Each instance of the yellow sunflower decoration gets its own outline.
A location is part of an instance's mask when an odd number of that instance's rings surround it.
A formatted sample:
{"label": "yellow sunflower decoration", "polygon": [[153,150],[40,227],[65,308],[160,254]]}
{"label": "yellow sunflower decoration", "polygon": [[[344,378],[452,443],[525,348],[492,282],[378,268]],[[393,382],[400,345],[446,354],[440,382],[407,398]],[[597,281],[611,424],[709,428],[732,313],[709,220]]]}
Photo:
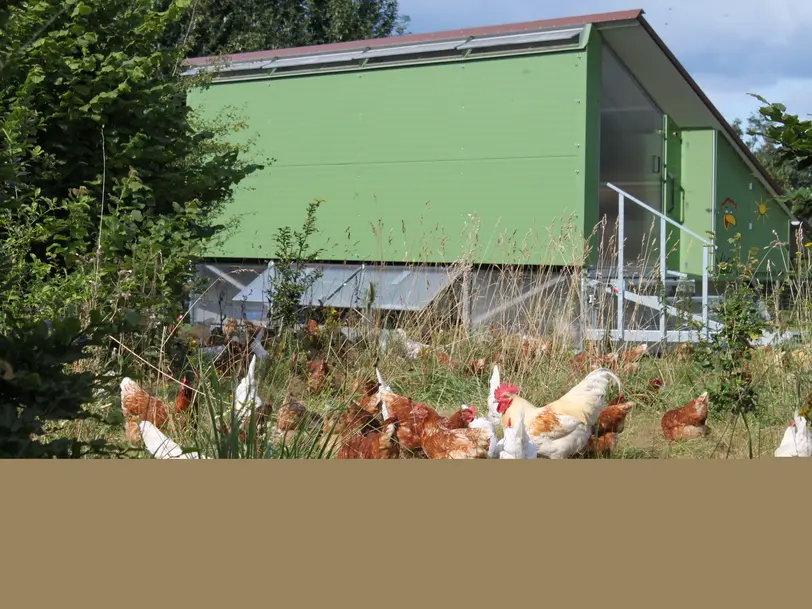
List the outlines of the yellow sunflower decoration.
{"label": "yellow sunflower decoration", "polygon": [[768,204],[761,202],[763,203],[757,203],[755,212],[754,212],[763,223],[765,222],[768,216],[768,212],[772,209],[766,205]]}

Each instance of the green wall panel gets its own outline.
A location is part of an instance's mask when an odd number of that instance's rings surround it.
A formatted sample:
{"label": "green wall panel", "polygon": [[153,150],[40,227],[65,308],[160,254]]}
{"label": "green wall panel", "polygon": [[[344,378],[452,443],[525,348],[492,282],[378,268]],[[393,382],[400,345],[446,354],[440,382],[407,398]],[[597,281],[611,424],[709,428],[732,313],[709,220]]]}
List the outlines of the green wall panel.
{"label": "green wall panel", "polygon": [[[759,272],[766,272],[768,261],[771,265],[773,277],[785,269],[786,252],[782,253],[779,249],[768,249],[771,243],[778,239],[787,243],[789,236],[789,216],[775,201],[724,137],[720,134],[717,138],[716,234],[718,247],[717,259],[723,259],[732,255],[731,248],[728,240],[738,232],[742,235],[741,245],[744,254],[753,246],[759,250],[758,257],[765,260]],[[732,214],[736,223],[725,228],[724,217],[728,213]],[[765,217],[757,213],[757,206],[762,203],[766,204],[768,211]],[[722,205],[728,197],[733,200],[737,206]]]}
{"label": "green wall panel", "polygon": [[[515,247],[499,243],[505,233],[536,244],[524,260],[529,263],[566,264],[557,248],[550,248],[547,229],[576,213],[579,236],[583,225],[585,189],[594,190],[585,177],[587,63],[585,50],[527,56],[222,83],[194,92],[189,100],[204,116],[213,117],[226,110],[235,112],[249,127],[233,136],[241,141],[254,140],[256,154],[277,160],[264,171],[246,179],[226,213],[242,217],[241,227],[213,257],[271,257],[273,230],[282,225],[301,226],[307,202],[315,198],[327,200],[318,215],[319,235],[313,245],[325,248],[324,259],[453,261],[470,243],[470,215],[480,220],[477,256],[485,262],[515,261]],[[372,230],[381,220],[386,238],[376,238]]]}
{"label": "green wall panel", "polygon": [[[713,153],[714,131],[710,129],[682,130],[682,157],[681,178],[683,194],[682,207],[682,219],[685,226],[709,241],[712,237],[707,233],[713,229],[712,207],[714,194],[713,183],[713,172],[714,158]],[[702,244],[683,232],[680,236],[680,266],[678,270],[694,276],[702,276]]]}

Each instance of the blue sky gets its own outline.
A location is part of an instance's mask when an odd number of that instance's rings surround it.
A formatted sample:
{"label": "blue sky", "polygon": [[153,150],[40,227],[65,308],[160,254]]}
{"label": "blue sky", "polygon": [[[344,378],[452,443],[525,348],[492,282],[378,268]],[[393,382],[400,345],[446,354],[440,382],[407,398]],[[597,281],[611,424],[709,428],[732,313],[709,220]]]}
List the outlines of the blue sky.
{"label": "blue sky", "polygon": [[612,11],[643,8],[646,18],[729,122],[738,117],[745,117],[760,105],[746,93],[758,93],[769,100],[786,104],[789,112],[805,116],[812,112],[812,0],[682,0],[651,0],[647,4],[613,0],[576,0],[571,3],[549,0],[400,0],[401,13],[411,16],[411,33],[418,33]]}

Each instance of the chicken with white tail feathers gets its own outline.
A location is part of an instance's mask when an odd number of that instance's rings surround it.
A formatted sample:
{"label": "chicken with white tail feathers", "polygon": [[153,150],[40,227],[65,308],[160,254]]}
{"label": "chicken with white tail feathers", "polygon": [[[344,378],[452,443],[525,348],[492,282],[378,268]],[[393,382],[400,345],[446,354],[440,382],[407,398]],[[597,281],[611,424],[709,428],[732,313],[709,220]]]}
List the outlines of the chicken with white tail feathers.
{"label": "chicken with white tail feathers", "polygon": [[381,392],[386,392],[393,393],[391,387],[384,381],[380,372],[376,366],[376,373],[379,385],[378,396],[378,401],[381,405],[382,412],[382,416],[383,420],[387,420],[389,417],[388,409],[381,399]]}
{"label": "chicken with white tail feathers", "polygon": [[498,410],[499,405],[494,395],[500,384],[500,373],[497,365],[494,365],[492,375],[489,384],[489,393],[487,401],[488,409],[488,418],[494,426],[502,423],[502,417]]}
{"label": "chicken with white tail feathers", "polygon": [[791,424],[786,430],[781,443],[774,453],[774,457],[812,457],[812,432],[805,417],[799,415],[797,408],[793,416],[793,420]]}
{"label": "chicken with white tail feathers", "polygon": [[525,409],[523,405],[515,421],[509,420],[504,430],[504,435],[502,439],[499,443],[499,459],[536,459],[538,456],[538,449],[528,434],[524,422]]}
{"label": "chicken with white tail feathers", "polygon": [[147,451],[156,459],[206,459],[206,457],[196,452],[188,453],[184,453],[181,447],[162,433],[155,425],[148,421],[141,421],[139,424],[140,431]]}
{"label": "chicken with white tail feathers", "polygon": [[527,431],[538,451],[539,456],[554,459],[567,459],[586,448],[592,428],[597,421],[601,411],[606,405],[606,394],[611,381],[615,382],[622,391],[620,379],[609,369],[601,368],[591,372],[579,383],[563,396],[541,408],[537,407],[518,395],[519,387],[506,383],[500,384],[494,392],[494,397],[497,404],[497,411],[501,416],[503,428],[507,428],[509,421],[517,421],[521,415]]}
{"label": "chicken with white tail feathers", "polygon": [[256,411],[260,410],[264,404],[258,395],[258,383],[255,375],[257,355],[253,355],[246,376],[241,380],[236,389],[234,399],[235,399],[234,406],[235,417],[238,423],[242,423],[250,417],[252,408]]}
{"label": "chicken with white tail feathers", "polygon": [[[500,449],[500,441],[496,434],[495,427],[491,420],[485,417],[477,417],[467,425],[470,428],[474,428],[487,429],[490,434],[490,443],[488,451],[488,458],[494,459],[498,458]],[[463,409],[470,407],[464,403],[461,407]]]}

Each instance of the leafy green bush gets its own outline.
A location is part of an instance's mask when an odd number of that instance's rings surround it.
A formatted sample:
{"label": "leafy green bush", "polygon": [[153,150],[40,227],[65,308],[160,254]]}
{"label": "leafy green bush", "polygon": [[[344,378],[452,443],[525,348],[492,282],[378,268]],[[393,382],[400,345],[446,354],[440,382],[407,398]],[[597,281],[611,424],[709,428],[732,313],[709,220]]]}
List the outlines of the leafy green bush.
{"label": "leafy green bush", "polygon": [[138,308],[149,322],[173,320],[192,284],[193,262],[224,227],[215,220],[231,196],[234,185],[261,166],[242,161],[242,148],[223,142],[216,125],[204,125],[185,102],[189,88],[204,83],[179,77],[182,49],[159,46],[164,32],[181,18],[189,1],[174,0],[165,12],[156,12],[154,0],[40,0],[6,8],[0,39],[0,130],[0,206],[0,239],[6,270],[18,280],[10,284],[2,305],[17,318],[50,318],[73,307],[98,308],[110,319],[122,308]]}
{"label": "leafy green bush", "polygon": [[304,223],[301,230],[294,230],[289,227],[279,227],[275,235],[276,249],[275,276],[271,283],[272,295],[270,312],[272,321],[278,321],[282,328],[291,328],[297,323],[301,309],[300,300],[302,296],[321,276],[321,271],[312,271],[308,273],[305,264],[318,258],[322,250],[309,251],[309,240],[317,231],[316,224],[316,211],[323,201],[315,200],[308,204]]}
{"label": "leafy green bush", "polygon": [[84,325],[77,317],[68,317],[54,322],[22,323],[6,335],[0,334],[0,458],[77,458],[89,454],[105,455],[120,454],[120,450],[103,440],[80,442],[69,437],[50,439],[44,437],[50,430],[49,425],[95,418],[103,424],[104,419],[87,411],[84,406],[93,400],[96,392],[109,390],[109,377],[95,372],[72,370],[74,366],[90,356],[90,347],[104,344],[109,333],[118,329],[102,322],[98,314],[94,313],[90,324]]}
{"label": "leafy green bush", "polygon": [[[261,166],[243,161],[244,147],[225,142],[222,123],[204,123],[185,102],[189,88],[207,83],[180,77],[183,49],[161,46],[164,33],[181,19],[189,0],[175,0],[158,12],[154,0],[39,0],[5,3],[0,9],[0,369],[0,457],[71,457],[115,451],[101,442],[82,443],[68,437],[57,440],[65,423],[94,417],[86,408],[107,385],[105,371],[110,335],[163,349],[158,339],[164,323],[174,320],[193,286],[194,261],[225,228],[215,222],[237,183]],[[133,310],[139,311],[139,327],[116,325]]]}
{"label": "leafy green bush", "polygon": [[[757,251],[748,252],[743,261],[740,243],[741,235],[737,234],[729,240],[732,246],[732,255],[729,261],[720,262],[715,279],[724,285],[723,298],[711,310],[723,325],[719,331],[711,333],[708,340],[700,342],[694,352],[695,360],[704,371],[713,373],[714,384],[709,390],[709,399],[715,411],[740,417],[749,433],[750,428],[748,417],[758,415],[758,394],[749,368],[755,351],[752,341],[759,339],[767,328],[767,324],[761,317],[757,302],[760,295],[755,277],[755,271],[758,266]],[[752,435],[749,435],[749,454],[753,458]]]}

